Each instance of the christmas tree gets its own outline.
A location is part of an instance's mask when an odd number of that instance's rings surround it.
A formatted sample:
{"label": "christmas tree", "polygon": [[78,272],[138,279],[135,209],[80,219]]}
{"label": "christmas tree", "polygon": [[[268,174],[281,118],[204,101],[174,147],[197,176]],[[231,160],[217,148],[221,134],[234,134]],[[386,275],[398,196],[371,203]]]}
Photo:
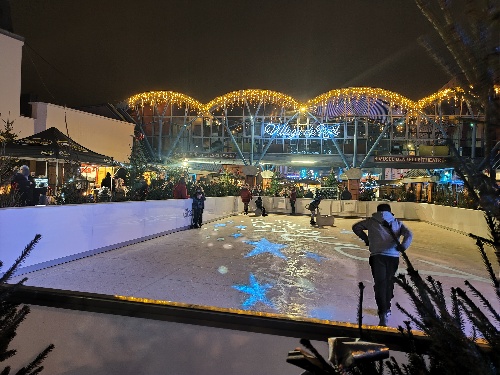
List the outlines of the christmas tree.
{"label": "christmas tree", "polygon": [[[39,241],[41,237],[38,233],[33,240],[28,244],[15,262],[3,275],[0,279],[0,362],[3,362],[15,355],[17,351],[14,349],[9,349],[9,345],[16,335],[16,330],[26,318],[30,311],[29,306],[20,304],[12,301],[10,297],[16,292],[16,288],[23,284],[27,279],[25,278],[16,284],[7,286],[8,281],[27,257]],[[53,349],[55,345],[49,344],[43,351],[38,354],[32,362],[15,372],[16,375],[30,375],[39,374],[43,369],[42,362]],[[11,366],[6,366],[0,372],[3,375],[7,375],[11,373]],[[0,261],[0,270],[3,264]]]}

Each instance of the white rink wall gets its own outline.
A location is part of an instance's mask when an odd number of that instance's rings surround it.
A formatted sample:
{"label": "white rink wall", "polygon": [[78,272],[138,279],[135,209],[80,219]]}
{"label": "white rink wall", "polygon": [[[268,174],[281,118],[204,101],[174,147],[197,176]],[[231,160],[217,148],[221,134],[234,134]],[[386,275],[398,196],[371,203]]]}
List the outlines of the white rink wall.
{"label": "white rink wall", "polygon": [[[0,258],[4,265],[3,272],[13,263],[28,243],[38,234],[42,234],[42,239],[20,269],[18,273],[24,273],[107,251],[179,230],[187,229],[191,222],[191,199],[181,200],[163,200],[118,202],[72,205],[5,208],[0,209]],[[487,227],[482,211],[420,203],[404,202],[388,202],[395,216],[403,220],[420,220],[448,228],[489,238]],[[379,202],[323,200],[320,205],[321,214],[339,217],[367,217],[374,213]],[[210,197],[206,199],[203,221],[208,222],[243,212],[243,205],[239,197]],[[289,200],[281,197],[263,197],[264,206],[269,213],[286,214],[291,212]],[[296,199],[296,213],[306,215],[310,212],[304,208],[312,199]],[[254,199],[250,204],[250,211],[255,210]]]}

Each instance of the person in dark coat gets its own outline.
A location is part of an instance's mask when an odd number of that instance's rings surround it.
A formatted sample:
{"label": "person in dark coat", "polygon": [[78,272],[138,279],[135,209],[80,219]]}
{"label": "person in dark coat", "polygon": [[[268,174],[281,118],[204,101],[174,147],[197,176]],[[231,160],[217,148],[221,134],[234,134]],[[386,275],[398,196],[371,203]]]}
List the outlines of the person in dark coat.
{"label": "person in dark coat", "polygon": [[260,196],[256,199],[255,204],[257,209],[260,210],[261,210],[262,216],[264,217],[268,215],[264,206],[263,207],[263,202],[261,197]]}
{"label": "person in dark coat", "polygon": [[311,214],[311,218],[310,223],[312,225],[316,225],[315,217],[319,212],[319,205],[321,201],[322,197],[322,196],[318,194],[311,203],[310,203],[305,207],[310,210]]}
{"label": "person in dark coat", "polygon": [[204,207],[204,203],[206,199],[202,188],[198,186],[195,193],[192,197],[192,223],[191,228],[201,228],[202,224],[202,218]]}
{"label": "person in dark coat", "polygon": [[240,196],[242,201],[244,205],[244,214],[247,215],[248,213],[248,207],[249,203],[252,199],[252,194],[250,190],[249,189],[248,185],[244,185],[240,192]]}
{"label": "person in dark coat", "polygon": [[289,198],[291,207],[291,214],[294,215],[295,215],[295,204],[297,196],[296,189],[297,188],[293,187],[291,189]]}
{"label": "person in dark coat", "polygon": [[107,172],[105,177],[101,180],[101,188],[106,187],[111,190],[112,188],[112,182],[113,184],[112,178],[110,172]]}
{"label": "person in dark coat", "polygon": [[409,189],[407,193],[407,199],[405,199],[409,202],[415,202],[416,200],[416,195],[413,190],[414,189]]}
{"label": "person in dark coat", "polygon": [[13,177],[11,181],[11,187],[13,193],[19,195],[15,198],[18,199],[18,206],[26,206],[31,204],[30,194],[31,188],[31,181],[29,180],[30,174],[29,166],[23,165],[17,173]]}
{"label": "person in dark coat", "polygon": [[349,191],[347,186],[345,186],[344,189],[341,194],[341,200],[350,200],[352,199],[352,195],[350,191]]}
{"label": "person in dark coat", "polygon": [[176,199],[188,199],[189,197],[187,190],[186,182],[184,177],[181,177],[179,181],[174,187],[173,194],[173,198]]}

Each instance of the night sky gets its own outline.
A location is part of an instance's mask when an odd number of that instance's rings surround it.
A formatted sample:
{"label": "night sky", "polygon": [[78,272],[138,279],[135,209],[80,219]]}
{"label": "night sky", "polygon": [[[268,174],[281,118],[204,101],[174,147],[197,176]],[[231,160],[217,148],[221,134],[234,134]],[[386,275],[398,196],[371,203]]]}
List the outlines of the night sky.
{"label": "night sky", "polygon": [[216,97],[235,90],[255,88],[279,91],[303,102],[332,89],[357,86],[378,87],[397,92],[415,101],[439,90],[449,79],[416,40],[422,35],[432,36],[435,32],[412,0],[211,0],[122,0],[118,1],[30,0],[12,0],[11,5],[13,32],[25,38],[22,68],[22,92],[36,95],[38,100],[72,107],[108,103],[115,104],[143,91],[164,90],[181,92],[205,103]]}

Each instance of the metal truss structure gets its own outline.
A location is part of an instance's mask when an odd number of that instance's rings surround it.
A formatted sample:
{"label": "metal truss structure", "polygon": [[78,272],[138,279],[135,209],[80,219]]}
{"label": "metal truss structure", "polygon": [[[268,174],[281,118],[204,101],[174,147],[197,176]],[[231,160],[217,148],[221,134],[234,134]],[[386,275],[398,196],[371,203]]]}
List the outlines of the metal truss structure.
{"label": "metal truss structure", "polygon": [[239,90],[216,98],[205,104],[183,94],[167,91],[142,93],[128,99],[129,106],[143,138],[158,160],[166,160],[176,157],[204,161],[208,158],[224,163],[258,166],[264,164],[287,165],[293,161],[306,163],[312,159],[316,165],[367,168],[376,166],[381,157],[396,156],[438,158],[445,162],[450,153],[448,139],[465,156],[474,158],[482,156],[485,130],[483,111],[469,101],[462,89],[447,89],[415,102],[396,93],[381,89],[356,87],[329,91],[303,104],[286,94],[268,90]]}

